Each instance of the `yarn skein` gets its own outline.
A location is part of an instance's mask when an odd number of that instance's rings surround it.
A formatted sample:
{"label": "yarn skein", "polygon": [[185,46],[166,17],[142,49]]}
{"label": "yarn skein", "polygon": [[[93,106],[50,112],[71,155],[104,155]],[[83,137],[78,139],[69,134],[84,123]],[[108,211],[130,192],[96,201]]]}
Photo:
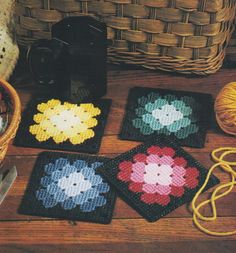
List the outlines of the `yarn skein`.
{"label": "yarn skein", "polygon": [[232,135],[236,135],[236,82],[232,82],[223,87],[223,88],[219,93],[215,101],[214,108],[217,122],[220,127],[224,132]]}
{"label": "yarn skein", "polygon": [[[201,223],[201,221],[209,222],[213,222],[217,220],[218,216],[216,203],[218,199],[222,198],[227,195],[232,191],[236,184],[236,170],[235,172],[236,161],[232,161],[227,159],[227,155],[236,155],[236,148],[232,147],[222,147],[217,149],[213,150],[212,157],[215,162],[215,164],[210,168],[205,181],[201,188],[198,191],[192,201],[193,221],[197,228],[203,232],[209,235],[220,236],[228,236],[236,234],[236,230],[228,231],[217,231],[209,229],[206,225]],[[229,174],[231,178],[230,182],[222,183],[213,191],[210,198],[197,204],[199,196],[204,190],[208,182],[213,171],[218,168],[221,168],[224,172]],[[207,206],[209,205],[211,206],[212,214],[211,216],[206,216],[199,211],[203,207]],[[223,188],[223,193],[222,191]]]}

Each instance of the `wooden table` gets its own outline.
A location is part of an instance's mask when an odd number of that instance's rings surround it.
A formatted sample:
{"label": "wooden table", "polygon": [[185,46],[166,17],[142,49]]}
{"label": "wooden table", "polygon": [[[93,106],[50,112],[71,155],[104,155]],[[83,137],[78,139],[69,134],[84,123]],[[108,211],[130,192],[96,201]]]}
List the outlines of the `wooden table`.
{"label": "wooden table", "polygon": [[[187,204],[182,206],[153,224],[145,220],[124,202],[118,198],[114,213],[114,218],[111,224],[104,225],[82,222],[70,222],[66,220],[47,219],[38,217],[23,216],[16,213],[37,156],[43,150],[37,149],[15,147],[10,145],[6,159],[6,166],[16,164],[18,171],[18,177],[6,199],[0,207],[0,253],[61,252],[65,253],[80,252],[99,252],[103,253],[130,252],[142,253],[147,252],[159,253],[164,252],[235,252],[236,246],[236,236],[224,237],[220,238],[209,236],[199,231],[193,226],[191,213]],[[108,72],[108,93],[106,97],[114,99],[99,154],[113,157],[136,146],[138,142],[118,140],[118,135],[124,113],[124,109],[129,89],[134,86],[157,87],[211,93],[214,97],[225,84],[232,81],[236,81],[236,69],[222,69],[216,74],[206,77],[186,77],[179,75],[136,69],[123,69],[119,67],[111,67]],[[184,148],[189,152],[206,167],[211,166],[210,152],[215,148],[222,146],[236,146],[235,138],[225,135],[214,125],[208,133],[205,148],[201,149]],[[218,207],[220,219],[209,227],[225,230],[236,228],[236,194],[235,190],[231,195],[220,201]],[[18,90],[24,107],[26,103],[37,91],[29,79],[21,77],[13,80],[13,84]],[[219,170],[216,175],[225,182],[229,178]],[[203,197],[209,195],[205,193]]]}

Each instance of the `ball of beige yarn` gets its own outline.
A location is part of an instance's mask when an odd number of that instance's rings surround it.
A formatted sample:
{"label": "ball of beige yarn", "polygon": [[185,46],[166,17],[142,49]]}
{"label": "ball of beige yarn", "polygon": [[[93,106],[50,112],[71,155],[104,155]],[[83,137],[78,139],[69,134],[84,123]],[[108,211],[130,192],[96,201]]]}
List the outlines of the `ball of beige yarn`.
{"label": "ball of beige yarn", "polygon": [[236,82],[231,82],[222,88],[222,89],[217,96],[214,107],[215,112],[216,116],[216,119],[221,129],[225,132],[232,135],[236,135]]}

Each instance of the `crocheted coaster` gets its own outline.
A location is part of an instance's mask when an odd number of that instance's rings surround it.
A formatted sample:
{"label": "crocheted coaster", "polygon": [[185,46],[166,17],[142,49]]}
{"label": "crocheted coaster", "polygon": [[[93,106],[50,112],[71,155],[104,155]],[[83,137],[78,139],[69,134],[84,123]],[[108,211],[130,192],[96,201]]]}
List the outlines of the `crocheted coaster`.
{"label": "crocheted coaster", "polygon": [[38,100],[31,103],[26,109],[23,115],[22,119],[14,144],[18,146],[31,147],[50,149],[75,151],[91,153],[95,153],[99,151],[102,137],[104,132],[105,126],[111,103],[111,100],[104,99],[93,103],[73,104],[55,99],[51,99],[49,100]]}
{"label": "crocheted coaster", "polygon": [[55,218],[63,218],[73,220],[78,220],[95,222],[100,223],[107,223],[111,222],[116,197],[115,193],[97,171],[97,168],[109,160],[108,158],[85,155],[55,153],[53,152],[44,152],[39,155],[37,160],[24,196],[18,211],[21,214],[41,216]]}
{"label": "crocheted coaster", "polygon": [[122,139],[141,141],[145,141],[149,137],[153,137],[158,134],[162,134],[166,136],[170,136],[181,145],[195,147],[203,147],[205,142],[206,130],[207,130],[211,113],[211,104],[212,98],[210,94],[206,94],[158,89],[136,87],[130,90],[130,91],[126,108],[126,114],[123,121],[123,125],[121,130],[120,137]]}
{"label": "crocheted coaster", "polygon": [[[162,135],[155,140],[149,141],[109,161],[97,170],[117,189],[123,199],[145,218],[149,221],[155,221],[169,213],[178,207],[191,200],[204,182],[208,171],[192,157],[177,145]],[[213,175],[208,182],[207,189],[220,182],[219,180]]]}

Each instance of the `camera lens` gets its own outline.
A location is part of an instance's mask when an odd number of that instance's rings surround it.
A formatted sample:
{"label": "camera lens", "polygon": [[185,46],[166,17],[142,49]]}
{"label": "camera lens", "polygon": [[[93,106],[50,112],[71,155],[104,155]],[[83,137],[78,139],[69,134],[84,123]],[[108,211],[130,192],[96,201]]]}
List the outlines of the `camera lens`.
{"label": "camera lens", "polygon": [[33,43],[31,47],[29,48],[27,58],[28,58],[28,62],[31,73],[36,81],[38,83],[44,85],[53,85],[56,81],[56,67],[58,64],[57,58],[58,58],[62,48],[61,44],[60,42],[58,46],[57,40],[56,42],[52,40],[38,40],[37,42]]}
{"label": "camera lens", "polygon": [[44,84],[45,84],[45,82],[49,84],[53,83],[53,78],[52,73],[54,72],[53,69],[53,61],[52,52],[50,49],[44,48],[38,48],[37,50],[33,52],[33,54],[31,58],[31,63],[30,65],[32,70],[36,70],[36,72],[33,72],[33,74],[39,82],[39,83]]}

